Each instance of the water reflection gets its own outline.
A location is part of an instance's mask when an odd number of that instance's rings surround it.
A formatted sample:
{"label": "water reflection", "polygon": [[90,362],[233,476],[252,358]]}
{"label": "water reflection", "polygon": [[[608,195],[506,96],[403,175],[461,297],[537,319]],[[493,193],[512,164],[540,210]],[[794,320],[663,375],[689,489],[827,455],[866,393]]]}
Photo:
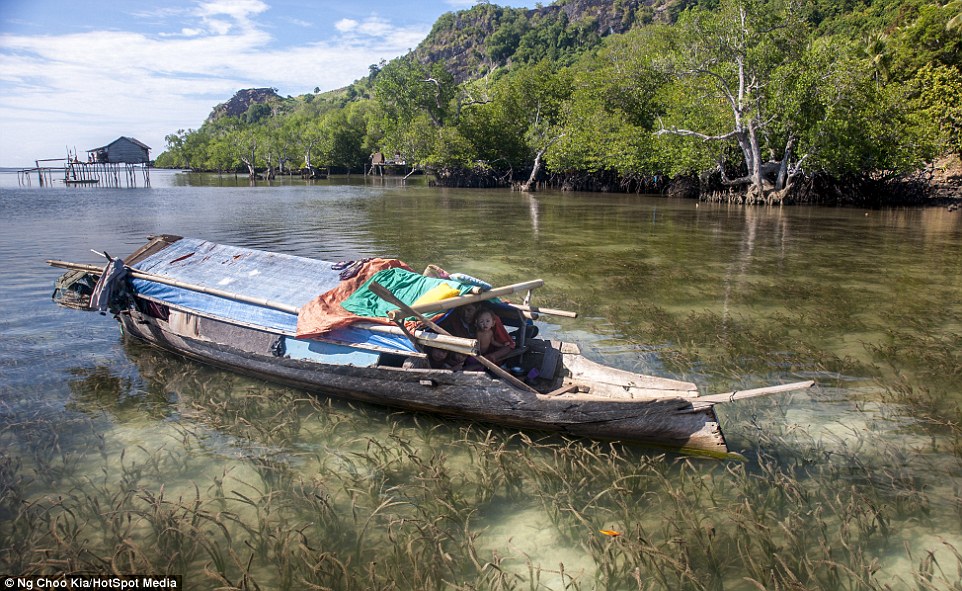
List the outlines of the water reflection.
{"label": "water reflection", "polygon": [[537,198],[533,195],[529,193],[524,193],[523,198],[528,202],[529,210],[529,216],[531,224],[531,234],[534,239],[538,238],[540,229],[539,216],[539,204]]}

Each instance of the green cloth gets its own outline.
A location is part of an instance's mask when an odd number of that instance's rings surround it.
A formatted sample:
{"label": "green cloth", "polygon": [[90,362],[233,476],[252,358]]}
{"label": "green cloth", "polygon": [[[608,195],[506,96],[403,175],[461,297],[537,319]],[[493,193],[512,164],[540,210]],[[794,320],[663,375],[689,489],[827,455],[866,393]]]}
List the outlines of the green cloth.
{"label": "green cloth", "polygon": [[344,309],[358,316],[378,318],[386,318],[390,311],[397,309],[397,306],[383,300],[371,291],[368,286],[375,281],[385,287],[406,304],[411,305],[426,292],[440,284],[444,283],[456,289],[463,295],[470,292],[473,286],[460,283],[456,281],[428,277],[400,268],[393,268],[380,271],[374,275],[340,304]]}

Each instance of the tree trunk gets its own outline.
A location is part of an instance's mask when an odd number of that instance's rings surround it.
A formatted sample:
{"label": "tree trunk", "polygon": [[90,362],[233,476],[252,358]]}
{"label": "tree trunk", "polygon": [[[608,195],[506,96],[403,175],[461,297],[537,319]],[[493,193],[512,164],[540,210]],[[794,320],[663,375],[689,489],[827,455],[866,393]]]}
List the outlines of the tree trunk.
{"label": "tree trunk", "polygon": [[544,146],[537,152],[533,165],[531,174],[527,182],[524,183],[520,188],[521,191],[526,192],[530,192],[535,190],[535,182],[540,171],[543,166],[543,157],[553,143],[562,138],[566,134],[560,134],[546,142]]}
{"label": "tree trunk", "polygon": [[752,158],[749,164],[749,173],[754,190],[757,199],[764,201],[765,197],[764,178],[762,171],[761,153],[755,126],[753,121],[751,121],[748,128],[750,145]]}
{"label": "tree trunk", "polygon": [[792,157],[794,145],[796,138],[792,135],[787,142],[782,161],[781,161],[775,185],[775,189],[779,191],[785,189],[788,182],[788,167]]}
{"label": "tree trunk", "polygon": [[242,157],[242,162],[247,166],[249,173],[249,179],[252,180],[256,179],[256,172],[253,163],[253,161]]}
{"label": "tree trunk", "polygon": [[548,148],[548,145],[537,152],[529,179],[519,188],[523,192],[532,192],[534,189],[536,179],[542,167],[542,158]]}

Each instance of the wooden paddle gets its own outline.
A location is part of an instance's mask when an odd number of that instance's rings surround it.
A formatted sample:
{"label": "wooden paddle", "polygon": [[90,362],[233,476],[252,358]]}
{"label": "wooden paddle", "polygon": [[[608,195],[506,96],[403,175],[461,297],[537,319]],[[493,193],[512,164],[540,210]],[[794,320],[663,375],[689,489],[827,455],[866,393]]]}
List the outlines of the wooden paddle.
{"label": "wooden paddle", "polygon": [[[371,292],[400,309],[407,316],[413,316],[430,328],[442,335],[451,336],[451,333],[416,311],[399,299],[389,290],[379,283],[372,281],[368,286]],[[539,392],[482,355],[472,355],[471,357],[516,388],[537,394]]]}

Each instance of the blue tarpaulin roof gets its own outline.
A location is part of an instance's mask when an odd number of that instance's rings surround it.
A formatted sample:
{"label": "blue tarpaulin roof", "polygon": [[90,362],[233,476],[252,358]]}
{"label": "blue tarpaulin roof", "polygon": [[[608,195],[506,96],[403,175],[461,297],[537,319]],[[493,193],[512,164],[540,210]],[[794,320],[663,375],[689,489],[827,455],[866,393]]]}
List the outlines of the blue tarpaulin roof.
{"label": "blue tarpaulin roof", "polygon": [[[295,308],[300,308],[318,295],[338,286],[341,272],[332,269],[331,262],[219,244],[198,239],[182,238],[160,251],[133,265],[135,269],[183,282],[279,303]],[[297,330],[297,315],[266,307],[141,279],[133,279],[132,283],[137,293],[157,301],[217,318],[292,334]],[[331,339],[343,342],[367,343],[402,351],[414,351],[406,337],[381,334],[355,328],[347,328],[328,335]]]}

